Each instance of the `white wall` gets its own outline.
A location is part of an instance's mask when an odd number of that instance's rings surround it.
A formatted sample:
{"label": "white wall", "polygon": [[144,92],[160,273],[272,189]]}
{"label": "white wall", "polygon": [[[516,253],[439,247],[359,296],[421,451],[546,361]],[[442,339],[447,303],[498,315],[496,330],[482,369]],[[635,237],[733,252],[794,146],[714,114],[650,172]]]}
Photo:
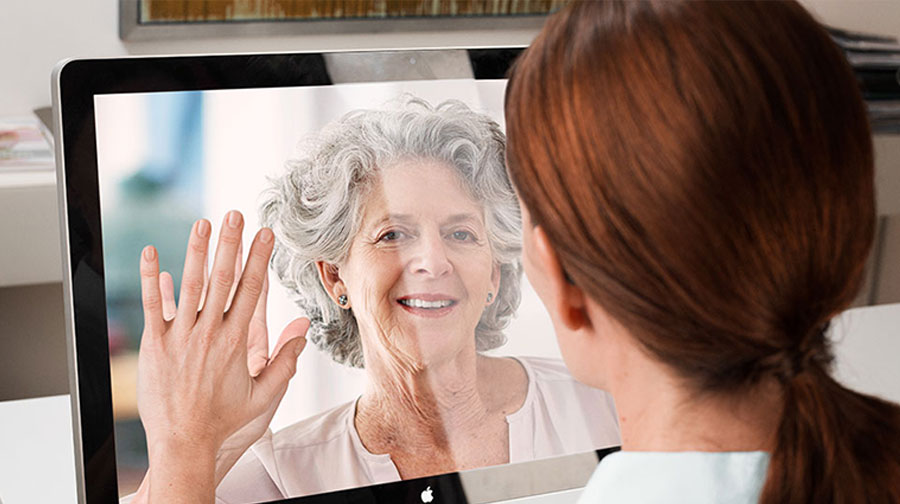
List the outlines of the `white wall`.
{"label": "white wall", "polygon": [[900,353],[900,303],[847,310],[833,322],[830,336],[833,342],[836,360],[835,375],[844,385],[855,390],[878,396],[888,400],[900,403],[900,368],[897,357]]}
{"label": "white wall", "polygon": [[830,26],[851,30],[862,31],[877,34],[900,36],[900,3],[896,0],[800,0],[800,3],[807,7],[821,21]]}

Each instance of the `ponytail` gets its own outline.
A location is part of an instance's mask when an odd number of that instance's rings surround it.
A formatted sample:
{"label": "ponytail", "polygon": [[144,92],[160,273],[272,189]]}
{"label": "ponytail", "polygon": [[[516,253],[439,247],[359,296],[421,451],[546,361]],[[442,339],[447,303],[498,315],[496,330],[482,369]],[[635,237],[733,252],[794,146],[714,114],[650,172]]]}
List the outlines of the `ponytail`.
{"label": "ponytail", "polygon": [[900,407],[877,398],[852,391],[839,384],[820,366],[813,367],[790,378],[784,385],[784,408],[769,466],[767,480],[760,499],[761,504],[810,503],[900,503]]}

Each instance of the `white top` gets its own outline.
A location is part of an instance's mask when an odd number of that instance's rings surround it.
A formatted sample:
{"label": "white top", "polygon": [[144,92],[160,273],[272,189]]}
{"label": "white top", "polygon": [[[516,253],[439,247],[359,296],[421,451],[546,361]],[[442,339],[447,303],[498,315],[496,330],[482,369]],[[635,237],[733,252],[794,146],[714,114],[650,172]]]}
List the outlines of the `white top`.
{"label": "white top", "polygon": [[[273,500],[396,481],[401,478],[389,454],[373,454],[364,447],[354,426],[355,400],[294,424],[274,434],[268,432],[247,451],[226,476],[217,489],[217,504],[233,504]],[[509,425],[509,461],[513,463],[592,450],[621,444],[612,397],[605,392],[576,382],[559,359],[517,358],[525,369],[528,379],[528,389],[522,408],[506,417]]]}
{"label": "white top", "polygon": [[717,503],[734,504],[757,504],[767,474],[769,455],[765,452],[629,452],[611,453],[601,461],[581,495],[578,504],[614,503],[618,504],[688,502],[695,504]]}

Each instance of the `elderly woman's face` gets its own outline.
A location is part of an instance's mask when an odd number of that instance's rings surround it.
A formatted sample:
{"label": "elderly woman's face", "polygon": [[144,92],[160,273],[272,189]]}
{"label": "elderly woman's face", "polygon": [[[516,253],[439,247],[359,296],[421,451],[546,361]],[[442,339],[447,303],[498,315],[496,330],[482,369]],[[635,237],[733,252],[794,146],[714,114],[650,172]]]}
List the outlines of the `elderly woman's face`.
{"label": "elderly woman's face", "polygon": [[468,194],[454,168],[435,161],[410,160],[397,163],[382,170],[380,179],[367,195],[360,231],[354,239],[347,259],[339,267],[339,277],[345,287],[359,327],[367,357],[399,359],[415,366],[424,366],[449,359],[460,352],[475,352],[474,331],[491,294],[495,299],[499,282],[499,268],[495,266],[487,236],[482,206]]}

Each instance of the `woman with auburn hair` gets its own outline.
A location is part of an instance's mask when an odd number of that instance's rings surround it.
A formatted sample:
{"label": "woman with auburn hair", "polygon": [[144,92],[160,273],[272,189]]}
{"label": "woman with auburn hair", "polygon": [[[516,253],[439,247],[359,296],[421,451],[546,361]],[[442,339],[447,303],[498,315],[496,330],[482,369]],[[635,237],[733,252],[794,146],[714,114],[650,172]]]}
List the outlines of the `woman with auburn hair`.
{"label": "woman with auburn hair", "polygon": [[577,2],[550,20],[512,70],[507,91],[508,168],[523,205],[525,271],[551,313],[565,361],[576,379],[612,392],[619,416],[624,451],[603,459],[581,502],[667,502],[675,495],[683,502],[850,502],[900,502],[900,407],[844,388],[830,376],[831,346],[826,334],[830,319],[850,305],[860,287],[875,228],[872,144],[864,105],[850,66],[826,32],[797,2]]}
{"label": "woman with auburn hair", "polygon": [[[850,305],[861,283],[874,232],[873,151],[865,109],[850,67],[827,34],[797,2],[601,1],[575,2],[552,19],[514,67],[507,90],[508,168],[523,205],[524,270],[551,313],[564,358],[575,378],[614,394],[624,450],[604,458],[582,495],[581,502],[900,502],[900,406],[846,389],[830,377],[831,349],[826,333],[830,319]],[[217,438],[203,432],[203,417],[239,425],[243,421],[211,395],[179,394],[187,385],[166,379],[165,366],[146,366],[140,378],[157,381],[144,397],[176,411],[179,396],[192,399],[193,416],[148,426],[154,494],[160,502],[209,502]],[[248,380],[234,364],[229,373],[264,404],[289,374],[264,373],[260,384]],[[153,253],[142,265],[153,304]]]}

